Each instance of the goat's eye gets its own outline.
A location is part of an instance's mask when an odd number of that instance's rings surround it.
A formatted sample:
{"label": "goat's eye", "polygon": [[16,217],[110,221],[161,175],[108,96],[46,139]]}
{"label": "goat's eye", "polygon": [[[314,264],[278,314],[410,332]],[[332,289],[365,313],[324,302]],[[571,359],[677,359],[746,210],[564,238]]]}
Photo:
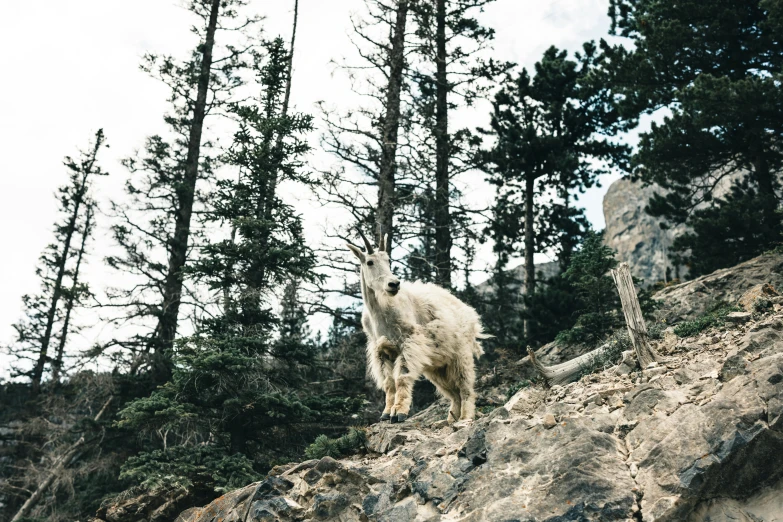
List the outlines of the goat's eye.
{"label": "goat's eye", "polygon": [[369,266],[373,266],[374,262],[372,261],[367,261],[367,265]]}

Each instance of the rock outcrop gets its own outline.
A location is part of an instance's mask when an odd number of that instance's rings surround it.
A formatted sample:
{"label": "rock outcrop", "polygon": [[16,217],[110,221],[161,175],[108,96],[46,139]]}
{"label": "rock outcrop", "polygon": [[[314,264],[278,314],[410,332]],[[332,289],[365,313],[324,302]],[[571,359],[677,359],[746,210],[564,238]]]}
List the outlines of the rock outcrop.
{"label": "rock outcrop", "polygon": [[[560,266],[558,262],[547,262],[535,264],[537,281],[545,281],[559,274],[560,270]],[[509,274],[512,279],[519,283],[513,283],[509,284],[509,289],[518,291],[521,296],[525,291],[525,270],[524,263],[509,269]],[[490,279],[477,285],[476,289],[480,294],[484,294],[494,291]]]}
{"label": "rock outcrop", "polygon": [[[665,362],[619,376],[612,371],[587,375],[565,386],[529,386],[506,398],[507,382],[479,388],[484,414],[473,423],[450,426],[445,422],[447,405],[439,401],[402,424],[379,424],[369,427],[366,452],[340,460],[326,458],[276,467],[260,481],[219,498],[208,505],[180,513],[176,522],[341,521],[558,521],[771,521],[783,519],[783,298],[771,293],[781,275],[783,257],[770,255],[666,290],[663,299],[680,319],[693,316],[686,308],[703,309],[715,293],[720,300],[747,301],[767,300],[763,311],[743,312],[743,320],[707,330],[692,338],[679,338],[669,328],[655,345]],[[124,498],[123,510],[102,509],[101,522],[168,520],[147,514],[131,516],[133,499]]]}
{"label": "rock outcrop", "polygon": [[615,250],[619,261],[628,262],[635,277],[640,279],[647,285],[684,275],[684,267],[673,267],[669,259],[669,250],[675,238],[685,231],[682,225],[665,230],[660,227],[660,219],[652,217],[645,212],[645,208],[653,194],[660,191],[660,187],[652,186],[643,187],[640,182],[633,182],[627,179],[620,179],[611,184],[603,200],[603,210],[606,225],[604,235],[605,244]]}
{"label": "rock outcrop", "polygon": [[783,255],[770,253],[757,257],[733,267],[719,270],[684,283],[667,287],[656,293],[654,297],[662,306],[659,315],[669,323],[696,318],[719,303],[735,303],[747,307],[747,303],[741,301],[742,296],[752,289],[761,295],[766,291],[763,286],[767,285],[772,289],[783,289]]}

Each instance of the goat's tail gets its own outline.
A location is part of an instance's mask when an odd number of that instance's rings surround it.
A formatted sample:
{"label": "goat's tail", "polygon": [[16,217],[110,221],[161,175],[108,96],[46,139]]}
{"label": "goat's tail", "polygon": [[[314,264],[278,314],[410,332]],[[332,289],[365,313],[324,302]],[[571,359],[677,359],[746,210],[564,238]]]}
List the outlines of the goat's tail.
{"label": "goat's tail", "polygon": [[483,333],[481,325],[478,325],[476,329],[475,336],[472,349],[473,354],[476,359],[480,358],[480,356],[484,354],[484,350],[479,342],[479,340],[494,338],[495,336],[489,334]]}

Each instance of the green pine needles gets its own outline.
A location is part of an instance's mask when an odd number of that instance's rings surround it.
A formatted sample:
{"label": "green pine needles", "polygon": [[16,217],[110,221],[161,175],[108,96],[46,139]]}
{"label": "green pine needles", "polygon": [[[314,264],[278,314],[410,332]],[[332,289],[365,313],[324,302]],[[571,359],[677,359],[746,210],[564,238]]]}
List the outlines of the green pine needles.
{"label": "green pine needles", "polygon": [[358,428],[351,428],[348,433],[335,439],[330,438],[323,434],[319,435],[312,444],[309,445],[305,451],[306,457],[310,459],[320,459],[327,456],[334,458],[339,458],[352,453],[365,449],[367,440],[367,434],[365,430]]}

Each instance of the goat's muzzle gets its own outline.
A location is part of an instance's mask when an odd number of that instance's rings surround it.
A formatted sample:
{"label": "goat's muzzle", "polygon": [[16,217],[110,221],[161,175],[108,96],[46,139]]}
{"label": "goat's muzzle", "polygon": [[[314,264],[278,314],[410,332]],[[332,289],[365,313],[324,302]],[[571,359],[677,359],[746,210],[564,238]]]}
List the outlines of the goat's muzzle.
{"label": "goat's muzzle", "polygon": [[398,292],[400,288],[400,281],[395,279],[396,280],[391,280],[387,283],[387,287],[386,289],[387,293],[388,293],[392,295],[396,295]]}

